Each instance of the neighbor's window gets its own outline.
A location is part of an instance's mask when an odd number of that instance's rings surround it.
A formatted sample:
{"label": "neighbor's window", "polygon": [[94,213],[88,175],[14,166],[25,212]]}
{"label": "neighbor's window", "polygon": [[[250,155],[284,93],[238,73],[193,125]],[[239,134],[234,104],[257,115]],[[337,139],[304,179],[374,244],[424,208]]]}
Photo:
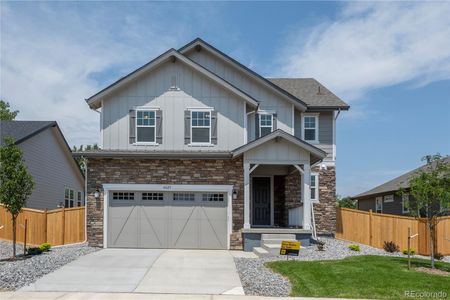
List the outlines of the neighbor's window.
{"label": "neighbor's window", "polygon": [[393,202],[394,200],[394,196],[392,195],[385,195],[384,198],[384,202]]}
{"label": "neighbor's window", "polygon": [[74,206],[74,190],[73,190],[69,188],[65,188],[64,199],[64,207],[69,208]]}
{"label": "neighbor's window", "polygon": [[273,115],[269,114],[260,114],[259,117],[259,123],[260,133],[259,131],[260,137],[267,135],[273,131]]}
{"label": "neighbor's window", "polygon": [[402,197],[402,212],[405,213],[409,213],[409,194],[403,194]]}
{"label": "neighbor's window", "polygon": [[191,143],[196,143],[211,144],[211,111],[191,111]]}
{"label": "neighbor's window", "polygon": [[137,137],[136,141],[143,143],[155,143],[156,130],[155,111],[153,110],[136,110],[136,127]]}
{"label": "neighbor's window", "polygon": [[82,192],[78,191],[77,196],[77,206],[80,207],[82,202]]}
{"label": "neighbor's window", "polygon": [[382,213],[383,205],[383,197],[376,197],[375,200],[375,208],[377,213]]}
{"label": "neighbor's window", "polygon": [[305,121],[303,122],[304,128],[304,133],[303,131],[305,141],[310,141],[317,142],[318,140],[318,134],[317,130],[318,124],[318,118],[315,114],[314,116],[309,115],[305,115],[303,120]]}
{"label": "neighbor's window", "polygon": [[313,201],[317,201],[319,200],[318,182],[318,174],[311,174],[311,200]]}

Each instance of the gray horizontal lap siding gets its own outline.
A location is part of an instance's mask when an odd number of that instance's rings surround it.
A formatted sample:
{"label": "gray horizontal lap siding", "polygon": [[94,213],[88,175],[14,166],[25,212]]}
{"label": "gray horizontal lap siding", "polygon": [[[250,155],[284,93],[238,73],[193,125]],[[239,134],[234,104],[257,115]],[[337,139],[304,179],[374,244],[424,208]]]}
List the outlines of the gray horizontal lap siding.
{"label": "gray horizontal lap siding", "polygon": [[[391,192],[375,196],[371,196],[362,199],[358,199],[358,209],[360,210],[369,211],[371,208],[373,212],[376,212],[375,201],[376,197],[383,197],[383,206],[382,213],[388,214],[401,215],[410,215],[407,213],[402,213],[402,197],[396,194],[396,192]],[[394,202],[384,202],[384,195],[394,195]]]}

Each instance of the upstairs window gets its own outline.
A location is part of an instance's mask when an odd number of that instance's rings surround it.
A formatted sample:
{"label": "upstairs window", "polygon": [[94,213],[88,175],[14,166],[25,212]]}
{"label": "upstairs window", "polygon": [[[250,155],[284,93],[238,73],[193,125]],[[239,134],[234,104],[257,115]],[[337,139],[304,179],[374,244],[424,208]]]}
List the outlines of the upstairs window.
{"label": "upstairs window", "polygon": [[136,130],[137,136],[136,142],[141,143],[155,143],[156,131],[156,121],[155,110],[136,110]]}
{"label": "upstairs window", "polygon": [[211,144],[211,111],[191,111],[191,143],[196,144]]}
{"label": "upstairs window", "polygon": [[305,115],[303,118],[303,139],[306,141],[314,142],[318,142],[318,116],[316,115]]}
{"label": "upstairs window", "polygon": [[259,119],[259,127],[260,129],[259,136],[262,137],[272,132],[273,130],[273,115],[269,114],[260,114]]}
{"label": "upstairs window", "polygon": [[311,174],[311,181],[310,185],[311,191],[311,195],[310,197],[311,201],[318,201],[319,199],[318,179],[319,175],[317,174]]}

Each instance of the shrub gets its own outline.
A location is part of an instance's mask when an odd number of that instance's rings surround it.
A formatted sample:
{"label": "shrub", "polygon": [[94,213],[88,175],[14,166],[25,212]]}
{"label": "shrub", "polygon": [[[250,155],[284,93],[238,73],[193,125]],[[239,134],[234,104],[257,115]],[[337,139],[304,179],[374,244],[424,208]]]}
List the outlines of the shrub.
{"label": "shrub", "polygon": [[30,255],[38,255],[42,253],[42,250],[38,247],[31,247],[27,249],[27,254]]}
{"label": "shrub", "polygon": [[[415,251],[412,247],[410,250],[410,255],[415,255]],[[408,255],[408,249],[404,249],[403,252],[404,255]]]}
{"label": "shrub", "polygon": [[353,251],[358,251],[359,253],[360,249],[360,246],[358,245],[352,244],[348,246],[349,249]]}
{"label": "shrub", "polygon": [[46,252],[44,251],[49,251],[51,247],[52,246],[48,243],[44,243],[40,245],[39,248],[41,251]]}
{"label": "shrub", "polygon": [[317,250],[320,251],[324,251],[325,242],[318,240],[317,243]]}
{"label": "shrub", "polygon": [[391,241],[385,241],[383,247],[385,251],[391,253],[398,252],[400,249],[398,245],[395,242]]}
{"label": "shrub", "polygon": [[442,260],[444,257],[441,253],[437,252],[434,254],[434,258],[437,260]]}

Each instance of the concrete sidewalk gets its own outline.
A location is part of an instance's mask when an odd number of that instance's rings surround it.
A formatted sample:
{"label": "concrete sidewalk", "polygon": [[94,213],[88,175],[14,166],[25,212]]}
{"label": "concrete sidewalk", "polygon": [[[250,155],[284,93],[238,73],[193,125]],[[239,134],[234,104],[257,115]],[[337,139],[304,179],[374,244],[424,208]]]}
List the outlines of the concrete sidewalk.
{"label": "concrete sidewalk", "polygon": [[0,294],[0,299],[5,300],[9,299],[20,300],[30,300],[28,299],[39,300],[43,299],[50,300],[107,300],[111,299],[118,300],[194,300],[265,300],[326,300],[346,300],[343,298],[320,298],[298,297],[285,297],[281,298],[252,296],[226,295],[183,294],[160,294],[138,293],[90,293],[58,292],[4,292]]}

